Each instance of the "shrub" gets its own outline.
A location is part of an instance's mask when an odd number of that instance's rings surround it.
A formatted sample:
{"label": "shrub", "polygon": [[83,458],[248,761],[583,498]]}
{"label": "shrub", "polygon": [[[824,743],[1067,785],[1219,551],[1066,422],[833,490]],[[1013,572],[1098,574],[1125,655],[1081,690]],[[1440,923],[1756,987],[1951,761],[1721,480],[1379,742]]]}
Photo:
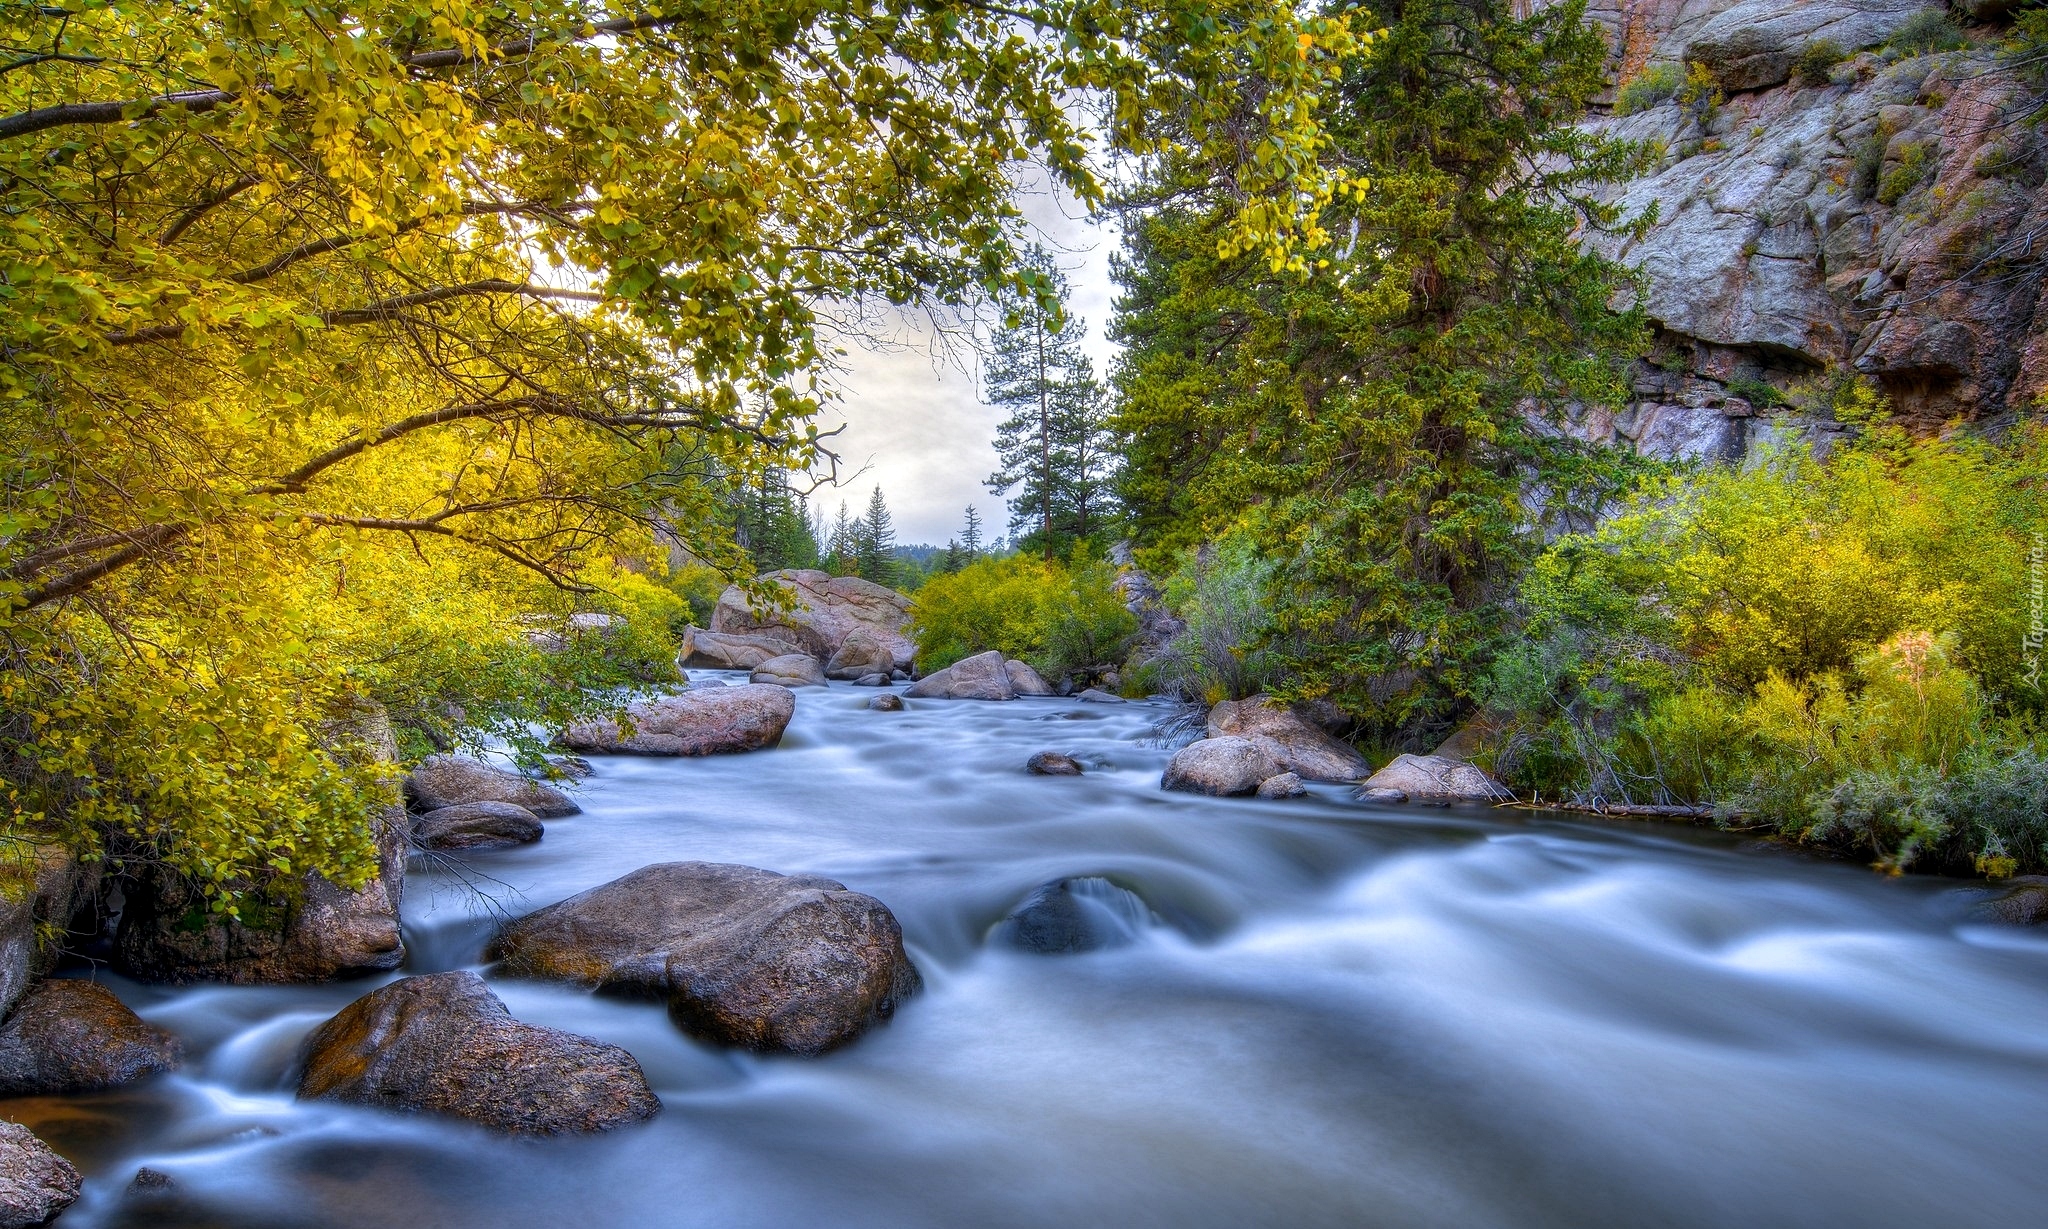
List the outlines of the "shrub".
{"label": "shrub", "polygon": [[1895,205],[1926,178],[1933,166],[1933,147],[1931,142],[1917,142],[1906,146],[1902,151],[1898,162],[1889,170],[1883,173],[1876,190],[1876,199],[1884,205]]}
{"label": "shrub", "polygon": [[1831,84],[1832,70],[1849,57],[1838,43],[1827,39],[1819,39],[1805,44],[1795,62],[1795,70],[1799,80],[1804,84],[1817,87]]}
{"label": "shrub", "polygon": [[1121,661],[1136,630],[1136,621],[1117,594],[1111,569],[1077,554],[1071,565],[1020,555],[978,561],[952,574],[933,575],[916,593],[909,632],[918,644],[917,665],[926,673],[989,649],[1028,662],[1052,680]]}
{"label": "shrub", "polygon": [[1898,28],[1889,41],[1889,47],[1908,57],[1937,52],[1957,50],[1967,46],[1967,40],[1954,20],[1942,9],[1926,9],[1912,15]]}
{"label": "shrub", "polygon": [[1624,116],[1651,109],[1673,98],[1685,82],[1684,70],[1676,63],[1663,63],[1649,66],[1620,86],[1616,97],[1615,114]]}
{"label": "shrub", "polygon": [[1162,586],[1167,604],[1186,625],[1144,663],[1142,673],[1148,687],[1212,704],[1225,699],[1242,699],[1269,689],[1281,678],[1275,655],[1267,645],[1273,630],[1266,592],[1274,570],[1245,535],[1228,535],[1215,544],[1182,552],[1181,564]]}

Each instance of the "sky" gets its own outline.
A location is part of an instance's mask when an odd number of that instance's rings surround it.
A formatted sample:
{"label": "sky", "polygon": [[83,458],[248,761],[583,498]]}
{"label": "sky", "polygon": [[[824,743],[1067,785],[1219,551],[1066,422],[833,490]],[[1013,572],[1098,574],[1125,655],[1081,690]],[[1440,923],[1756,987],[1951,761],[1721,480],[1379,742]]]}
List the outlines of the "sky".
{"label": "sky", "polygon": [[[978,506],[989,539],[1008,530],[1007,501],[989,492],[982,482],[998,465],[991,441],[1003,415],[980,401],[977,360],[963,347],[935,353],[932,330],[921,318],[898,316],[881,322],[881,345],[850,345],[838,383],[843,397],[820,421],[825,429],[844,422],[844,430],[830,445],[841,457],[842,487],[819,489],[810,499],[829,522],[842,498],[856,517],[865,509],[873,486],[880,485],[890,509],[898,543],[941,545],[958,535],[968,503]],[[1048,249],[1054,251],[1072,286],[1069,311],[1085,319],[1088,350],[1101,377],[1115,349],[1104,337],[1115,292],[1107,267],[1119,241],[1114,225],[1092,223],[1074,201],[1040,190],[1023,192],[1018,203]]]}

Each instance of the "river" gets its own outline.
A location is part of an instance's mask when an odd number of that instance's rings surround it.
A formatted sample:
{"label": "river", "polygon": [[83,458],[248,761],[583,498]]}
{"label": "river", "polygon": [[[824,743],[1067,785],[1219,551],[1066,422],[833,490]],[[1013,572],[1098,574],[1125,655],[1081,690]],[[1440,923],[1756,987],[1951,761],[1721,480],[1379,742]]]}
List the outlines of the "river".
{"label": "river", "polygon": [[[587,1139],[513,1140],[454,1122],[292,1100],[294,1051],[309,1030],[376,982],[288,988],[157,988],[98,973],[143,1015],[186,1038],[183,1072],[109,1094],[0,1104],[77,1161],[88,1185],[62,1225],[235,1227],[784,1226],[888,1227],[1833,1226],[2016,1226],[2048,1215],[2048,935],[1973,924],[1955,883],[1884,878],[1678,825],[1606,824],[1503,810],[1369,807],[1333,785],[1296,800],[1211,799],[1160,792],[1162,705],[912,700],[903,714],[865,711],[872,689],[799,690],[797,713],[779,750],[705,759],[606,758],[539,845],[414,865],[406,887],[407,974],[476,966],[493,923],[658,861],[699,859],[826,874],[883,900],[898,916],[926,987],[885,1027],[823,1059],[756,1057],[697,1044],[673,1027],[662,1006],[494,978],[514,1015],[620,1044],[637,1056],[665,1107],[650,1123]],[[1069,876],[1100,876],[1140,897],[1124,945],[1056,957],[1015,951],[991,931],[1037,885]],[[1027,776],[1023,761],[1047,748],[1076,755],[1090,770],[1080,779]],[[144,1199],[123,1193],[139,1165],[170,1173],[176,1190]],[[1111,909],[1130,898],[1096,884]]]}

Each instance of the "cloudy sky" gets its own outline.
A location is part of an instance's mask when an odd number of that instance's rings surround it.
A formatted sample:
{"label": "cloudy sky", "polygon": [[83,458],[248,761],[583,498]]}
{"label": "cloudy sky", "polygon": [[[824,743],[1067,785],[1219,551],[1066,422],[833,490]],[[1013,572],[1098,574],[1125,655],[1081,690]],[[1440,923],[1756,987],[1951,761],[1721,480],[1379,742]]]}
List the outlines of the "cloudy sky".
{"label": "cloudy sky", "polygon": [[[1005,499],[991,494],[982,482],[997,466],[991,441],[1002,415],[979,400],[979,371],[974,355],[957,346],[946,353],[932,344],[932,331],[922,319],[896,318],[881,322],[884,345],[850,348],[840,382],[844,400],[821,423],[828,428],[843,419],[846,428],[832,445],[842,458],[842,475],[866,468],[837,489],[823,488],[810,498],[829,520],[842,498],[857,516],[879,483],[892,513],[898,542],[942,545],[958,534],[967,504],[979,507],[989,536],[1006,531],[1008,515]],[[1056,252],[1073,288],[1070,310],[1085,320],[1098,376],[1105,374],[1113,349],[1103,337],[1115,291],[1108,274],[1108,261],[1119,240],[1113,226],[1093,224],[1074,203],[1043,191],[1025,194],[1019,203],[1048,248]]]}

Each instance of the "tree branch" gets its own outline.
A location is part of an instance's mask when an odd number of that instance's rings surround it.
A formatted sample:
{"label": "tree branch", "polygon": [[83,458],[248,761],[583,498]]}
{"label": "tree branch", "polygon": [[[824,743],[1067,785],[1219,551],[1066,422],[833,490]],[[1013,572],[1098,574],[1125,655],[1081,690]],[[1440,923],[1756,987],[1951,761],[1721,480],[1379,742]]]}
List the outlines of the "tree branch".
{"label": "tree branch", "polygon": [[[602,302],[605,296],[597,292],[550,287],[498,279],[487,279],[475,282],[439,287],[385,299],[361,307],[320,313],[322,323],[331,327],[346,327],[373,323],[387,319],[404,309],[465,297],[492,295],[515,295],[540,299],[556,299],[594,303]],[[187,324],[175,323],[107,335],[105,340],[115,347],[179,338],[189,329]]]}

